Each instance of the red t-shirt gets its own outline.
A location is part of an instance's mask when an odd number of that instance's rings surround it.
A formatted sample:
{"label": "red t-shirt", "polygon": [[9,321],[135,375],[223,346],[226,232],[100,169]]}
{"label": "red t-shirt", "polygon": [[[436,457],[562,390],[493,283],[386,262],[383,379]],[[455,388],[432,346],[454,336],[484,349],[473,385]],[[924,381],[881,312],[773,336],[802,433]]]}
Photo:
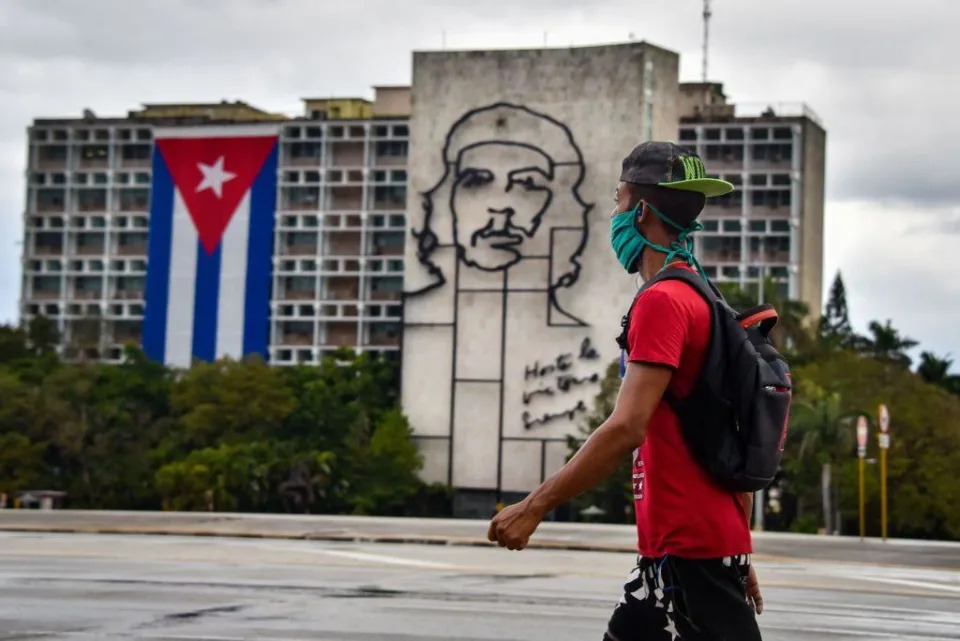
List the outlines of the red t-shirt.
{"label": "red t-shirt", "polygon": [[[656,558],[666,554],[689,558],[714,558],[752,552],[749,526],[736,494],[721,488],[693,458],[683,438],[677,417],[666,401],[662,400],[649,421],[644,443],[634,454],[633,480],[639,551],[643,556]],[[707,352],[710,334],[710,309],[707,303],[690,285],[678,280],[665,280],[653,285],[638,297],[630,316],[628,361],[662,364],[675,369],[668,389],[678,398],[690,392],[699,375]]]}

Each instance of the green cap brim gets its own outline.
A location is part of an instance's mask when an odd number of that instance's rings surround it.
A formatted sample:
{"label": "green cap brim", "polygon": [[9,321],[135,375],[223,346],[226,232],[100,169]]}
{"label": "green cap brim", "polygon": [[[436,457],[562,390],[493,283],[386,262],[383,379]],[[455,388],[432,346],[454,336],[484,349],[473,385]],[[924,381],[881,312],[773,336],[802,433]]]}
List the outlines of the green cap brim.
{"label": "green cap brim", "polygon": [[700,193],[709,198],[719,196],[734,191],[734,185],[724,180],[708,178],[703,178],[663,183],[659,183],[660,187]]}

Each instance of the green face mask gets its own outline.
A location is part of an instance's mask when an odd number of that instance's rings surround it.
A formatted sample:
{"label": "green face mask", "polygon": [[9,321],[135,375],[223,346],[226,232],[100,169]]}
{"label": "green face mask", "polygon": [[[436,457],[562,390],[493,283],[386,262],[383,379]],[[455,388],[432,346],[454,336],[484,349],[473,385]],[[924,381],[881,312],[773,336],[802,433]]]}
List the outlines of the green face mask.
{"label": "green face mask", "polygon": [[663,265],[665,266],[675,258],[679,257],[703,274],[702,270],[692,254],[693,242],[688,235],[703,228],[699,222],[695,222],[686,228],[681,227],[649,203],[645,206],[665,223],[679,231],[678,238],[667,247],[648,241],[636,228],[635,221],[642,204],[638,205],[629,211],[614,215],[611,221],[611,245],[618,260],[628,273],[633,274],[639,270],[639,264],[644,248],[649,247],[666,255]]}

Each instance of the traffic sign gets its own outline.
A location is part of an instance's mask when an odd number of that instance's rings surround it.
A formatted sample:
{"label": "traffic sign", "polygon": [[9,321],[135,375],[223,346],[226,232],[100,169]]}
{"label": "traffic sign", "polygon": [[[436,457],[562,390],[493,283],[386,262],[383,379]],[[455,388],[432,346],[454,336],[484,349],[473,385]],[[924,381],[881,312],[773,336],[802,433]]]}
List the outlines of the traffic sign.
{"label": "traffic sign", "polygon": [[886,434],[889,432],[890,415],[887,406],[882,403],[879,407],[879,424],[881,433]]}
{"label": "traffic sign", "polygon": [[890,434],[879,434],[879,445],[882,450],[887,450],[890,446]]}
{"label": "traffic sign", "polygon": [[868,433],[868,424],[865,416],[861,415],[858,417],[856,429],[857,431],[858,455],[861,458],[865,457],[866,453]]}

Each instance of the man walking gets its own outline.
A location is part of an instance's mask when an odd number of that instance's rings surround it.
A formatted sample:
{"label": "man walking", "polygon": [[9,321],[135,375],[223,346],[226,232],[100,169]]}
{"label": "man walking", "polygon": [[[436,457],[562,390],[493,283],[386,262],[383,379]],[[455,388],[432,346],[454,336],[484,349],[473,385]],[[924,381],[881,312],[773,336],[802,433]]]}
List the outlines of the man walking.
{"label": "man walking", "polygon": [[[740,641],[761,639],[755,616],[762,611],[762,600],[750,559],[752,548],[748,522],[753,496],[724,490],[696,461],[685,443],[678,418],[666,398],[682,398],[691,391],[701,374],[711,335],[711,307],[690,284],[674,279],[656,282],[637,297],[630,312],[622,364],[623,379],[614,410],[567,464],[521,502],[503,509],[491,522],[488,538],[511,550],[523,549],[543,518],[555,508],[602,482],[632,453],[639,560],[612,615],[604,639],[614,641],[649,639],[730,639]],[[671,143],[650,142],[639,145],[624,159],[611,220],[611,246],[623,269],[649,280],[668,266],[699,272],[689,235],[701,228],[697,220],[707,198],[733,191],[731,183],[706,177],[701,158]]]}

